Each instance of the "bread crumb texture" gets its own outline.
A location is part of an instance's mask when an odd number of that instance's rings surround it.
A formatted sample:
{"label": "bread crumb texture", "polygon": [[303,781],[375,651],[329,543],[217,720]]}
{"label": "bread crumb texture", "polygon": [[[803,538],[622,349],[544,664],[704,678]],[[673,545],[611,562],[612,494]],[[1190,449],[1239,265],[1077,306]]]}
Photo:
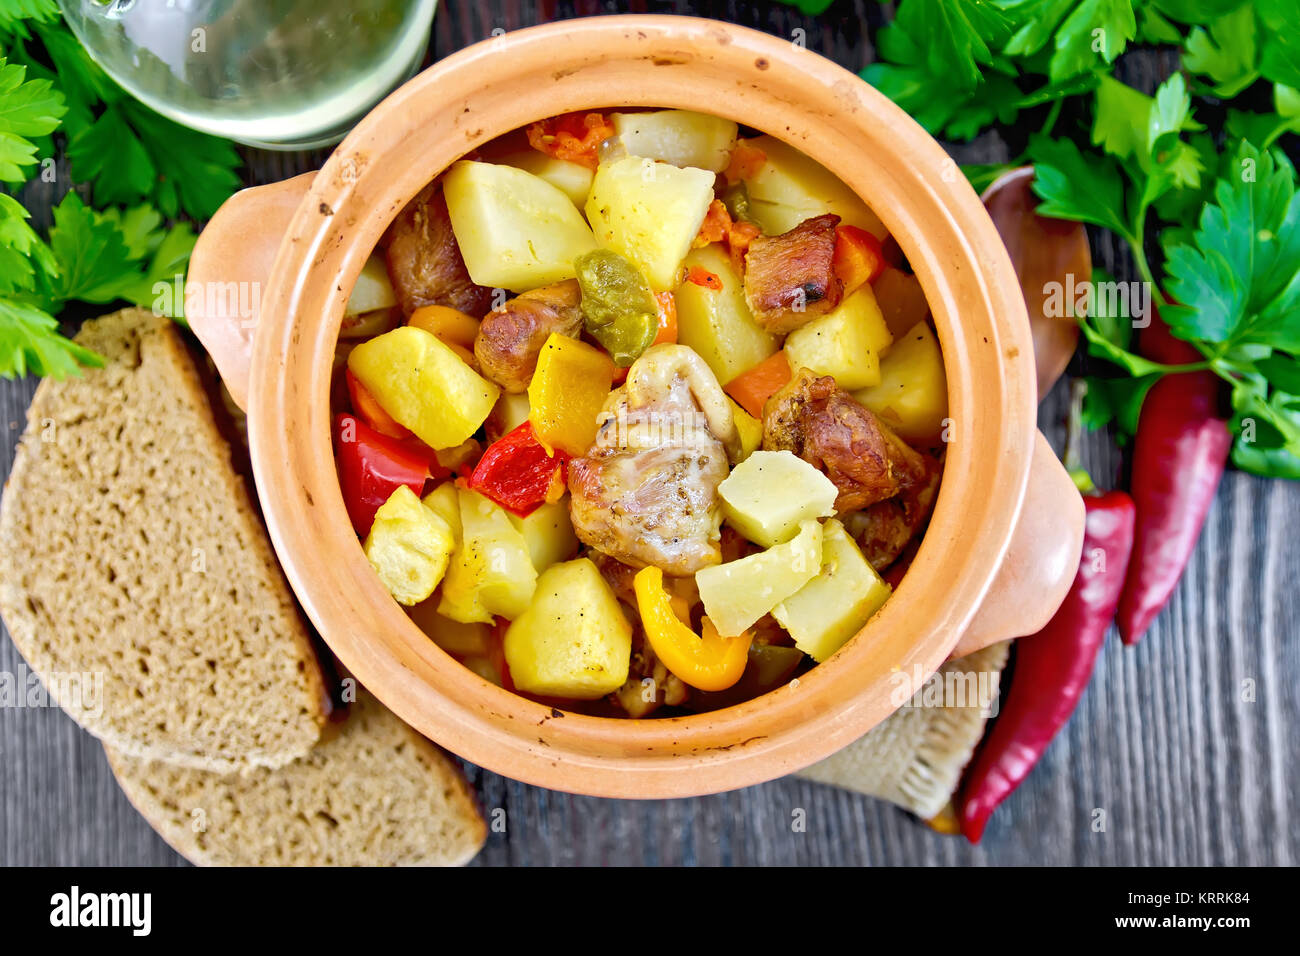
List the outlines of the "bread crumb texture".
{"label": "bread crumb texture", "polygon": [[66,381],[44,380],[36,392],[0,509],[0,611],[19,650],[54,693],[65,674],[102,679],[102,695],[58,701],[83,727],[122,753],[221,772],[254,766],[282,766],[311,751],[326,723],[330,706],[311,640],[217,424],[192,359],[171,321],[133,308],[86,323],[76,340],[105,357],[105,367]]}
{"label": "bread crumb texture", "polygon": [[106,747],[110,764],[126,795],[147,820],[177,851],[199,865],[347,866],[352,865],[461,865],[473,857],[486,839],[486,826],[464,781],[452,760],[362,690],[340,730],[306,756],[282,768],[222,775],[133,758]]}

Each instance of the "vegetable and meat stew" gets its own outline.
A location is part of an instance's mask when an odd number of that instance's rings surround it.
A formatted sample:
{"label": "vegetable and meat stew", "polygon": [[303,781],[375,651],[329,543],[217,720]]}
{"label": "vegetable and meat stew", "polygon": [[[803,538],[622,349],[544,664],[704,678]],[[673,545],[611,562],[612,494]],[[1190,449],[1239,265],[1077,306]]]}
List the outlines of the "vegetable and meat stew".
{"label": "vegetable and meat stew", "polygon": [[674,109],[563,114],[508,134],[452,165],[399,213],[352,291],[340,336],[334,394],[336,460],[347,511],[377,576],[433,642],[487,680],[544,703],[601,716],[672,716],[731,705],[770,691],[835,653],[884,604],[914,556],[941,481],[947,394],[942,357],[919,284],[875,215],[844,183],[790,145],[714,116]]}

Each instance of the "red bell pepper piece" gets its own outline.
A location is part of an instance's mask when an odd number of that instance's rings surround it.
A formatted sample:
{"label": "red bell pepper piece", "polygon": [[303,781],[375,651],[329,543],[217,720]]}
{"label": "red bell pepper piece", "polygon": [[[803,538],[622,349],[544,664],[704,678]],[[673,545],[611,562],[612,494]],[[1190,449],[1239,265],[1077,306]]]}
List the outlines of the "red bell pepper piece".
{"label": "red bell pepper piece", "polygon": [[[1137,508],[1134,553],[1116,619],[1124,643],[1134,645],[1169,599],[1193,551],[1224,470],[1233,438],[1220,409],[1221,381],[1209,370],[1167,374],[1152,387],[1143,404],[1134,440],[1130,489]],[[1204,360],[1196,348],[1172,336],[1157,316],[1140,336],[1140,352],[1148,358],[1168,364],[1188,364]]]}
{"label": "red bell pepper piece", "polygon": [[446,470],[437,466],[431,452],[421,444],[384,435],[353,415],[341,414],[336,416],[334,435],[337,461],[343,498],[355,530],[361,537],[368,534],[377,511],[398,487],[405,485],[418,495],[422,492],[426,479],[446,474]]}
{"label": "red bell pepper piece", "polygon": [[1086,519],[1082,556],[1076,579],[1056,615],[1039,634],[1017,640],[1012,684],[1002,709],[966,775],[957,801],[962,833],[972,842],[979,842],[990,814],[1027,776],[1073,712],[1089,680],[1108,627],[1114,616],[1130,559],[1135,519],[1134,501],[1123,491],[1085,497]]}
{"label": "red bell pepper piece", "polygon": [[557,449],[555,456],[549,455],[537,438],[530,421],[526,421],[487,447],[469,478],[468,487],[484,495],[519,517],[525,517],[545,502],[558,500],[565,488],[564,464],[567,456]]}
{"label": "red bell pepper piece", "polygon": [[349,369],[345,369],[345,380],[354,411],[367,425],[387,436],[399,439],[412,438],[412,433],[394,419],[385,411],[372,394],[353,374]]}

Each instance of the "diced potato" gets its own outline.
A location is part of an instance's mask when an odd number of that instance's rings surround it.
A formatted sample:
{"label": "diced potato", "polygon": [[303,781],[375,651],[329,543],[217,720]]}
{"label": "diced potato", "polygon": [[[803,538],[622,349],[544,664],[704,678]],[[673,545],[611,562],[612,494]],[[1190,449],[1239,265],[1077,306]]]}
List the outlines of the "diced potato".
{"label": "diced potato", "polygon": [[473,435],[489,414],[499,395],[498,387],[477,374],[447,344],[422,329],[406,326],[391,331],[356,346],[348,356],[348,368],[389,415],[435,450],[457,446]]}
{"label": "diced potato", "polygon": [[521,292],[575,277],[574,259],[596,247],[590,230],[568,196],[554,185],[516,167],[461,160],[444,175],[444,191],[452,227],[468,271],[475,284]]}
{"label": "diced potato", "polygon": [[437,486],[423,498],[422,503],[446,522],[451,530],[457,547],[459,547],[462,534],[458,489],[453,481],[448,480]]}
{"label": "diced potato", "polygon": [[430,599],[410,608],[409,612],[412,619],[431,640],[447,653],[459,658],[488,655],[491,649],[491,627],[483,623],[464,623],[453,620],[436,612],[437,600]]}
{"label": "diced potato", "polygon": [[495,425],[503,435],[508,433],[528,419],[530,415],[530,405],[527,391],[518,393],[502,393],[493,414]]}
{"label": "diced potato", "polygon": [[550,451],[557,448],[574,456],[585,455],[594,441],[599,426],[598,417],[609,394],[614,372],[613,363],[607,354],[584,342],[552,332],[539,354],[535,372],[528,388],[529,416],[538,440]]}
{"label": "diced potato", "polygon": [[566,496],[558,501],[543,504],[526,517],[511,516],[511,520],[524,537],[535,569],[540,574],[554,564],[572,557],[578,550],[579,542],[573,527],[569,510],[569,500]]}
{"label": "diced potato", "polygon": [[462,531],[461,540],[452,557],[443,586],[438,612],[463,623],[490,623],[494,615],[514,619],[524,612],[533,596],[537,577],[525,539],[511,521],[508,513],[493,502],[476,492],[462,488],[458,490]]}
{"label": "diced potato", "polygon": [[538,579],[536,597],[526,611],[509,626],[504,639],[504,654],[516,688],[532,694],[577,699],[597,699],[618,689],[628,680],[632,629],[613,592],[591,560],[582,558],[552,566]]}
{"label": "diced potato", "polygon": [[655,291],[667,291],[676,284],[678,270],[700,228],[713,197],[715,174],[698,168],[682,168],[633,156],[598,166],[585,210],[598,244],[621,254],[641,270]]}
{"label": "diced potato", "polygon": [[718,276],[722,283],[721,290],[712,290],[691,282],[682,282],[674,292],[678,324],[678,342],[693,349],[703,358],[720,382],[727,383],[776,352],[779,346],[777,338],[759,326],[754,319],[744,296],[743,280],[733,267],[730,258],[721,245],[715,243],[691,251],[682,263],[686,267],[699,266]]}
{"label": "diced potato", "polygon": [[388,276],[385,262],[382,256],[372,255],[364,265],[352,290],[345,311],[346,316],[357,316],[373,311],[392,308],[398,303]]}
{"label": "diced potato", "polygon": [[857,545],[838,520],[830,519],[824,525],[821,571],[796,593],[775,607],[771,613],[794,639],[797,647],[819,662],[824,661],[858,632],[891,595],[891,589],[865,559]]}
{"label": "diced potato", "polygon": [[923,444],[932,442],[940,437],[948,412],[946,376],[939,344],[934,332],[927,323],[919,323],[894,344],[881,364],[881,380],[879,384],[854,393],[853,398],[875,413],[901,437],[910,443]]}
{"label": "diced potato", "polygon": [[729,475],[717,486],[725,518],[736,530],[753,542],[768,547],[788,541],[799,532],[802,522],[835,514],[834,503],[838,493],[836,485],[820,470],[787,450],[779,451],[755,451],[734,467]]}
{"label": "diced potato", "polygon": [[802,522],[795,539],[737,560],[704,568],[696,572],[695,579],[705,611],[722,636],[738,636],[781,602],[802,588],[820,569],[822,550],[822,526],[817,520],[809,519]]}
{"label": "diced potato", "polygon": [[612,119],[616,134],[629,155],[663,161],[679,167],[695,167],[717,173],[726,168],[736,139],[737,123],[713,115],[681,110],[662,110],[651,112],[613,114]]}
{"label": "diced potato", "polygon": [[859,389],[880,383],[880,356],[889,348],[893,340],[870,286],[862,286],[832,311],[789,333],[784,346],[792,369],[806,368],[823,375],[831,375],[839,386],[847,390]]}
{"label": "diced potato", "polygon": [[431,510],[422,506],[419,498],[407,486],[398,487],[376,512],[374,522],[363,546],[365,554],[376,573],[395,600],[404,605],[414,605],[426,600],[442,580],[454,547],[454,537],[446,522]]}
{"label": "diced potato", "polygon": [[521,169],[557,187],[581,210],[589,193],[595,172],[580,164],[550,156],[534,149],[504,155],[496,162]]}
{"label": "diced potato", "polygon": [[918,278],[889,265],[871,285],[888,328],[895,339],[900,338],[913,327],[925,319],[929,312],[929,307]]}
{"label": "diced potato", "polygon": [[767,235],[777,235],[788,231],[808,218],[828,213],[840,215],[843,224],[856,225],[883,240],[888,232],[878,218],[852,190],[831,172],[794,147],[765,134],[747,142],[766,153],[767,161],[756,175],[746,181],[751,215]]}
{"label": "diced potato", "polygon": [[728,398],[732,408],[734,422],[740,439],[741,451],[739,461],[744,461],[761,446],[763,427],[760,420],[751,415],[732,399]]}

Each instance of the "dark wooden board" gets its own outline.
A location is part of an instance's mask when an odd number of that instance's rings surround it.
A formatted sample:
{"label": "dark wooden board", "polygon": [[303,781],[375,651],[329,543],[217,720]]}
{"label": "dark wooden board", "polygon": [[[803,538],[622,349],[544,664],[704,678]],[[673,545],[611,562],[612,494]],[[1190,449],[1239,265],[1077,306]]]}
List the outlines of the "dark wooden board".
{"label": "dark wooden board", "polygon": [[[505,810],[505,832],[494,833],[475,863],[486,865],[1044,864],[1290,864],[1300,857],[1300,838],[1293,823],[1300,736],[1286,729],[1300,721],[1300,600],[1290,586],[1300,578],[1300,483],[1268,482],[1232,472],[1222,484],[1199,547],[1170,605],[1136,650],[1110,641],[1072,723],[1024,786],[1000,809],[979,848],[935,834],[892,805],[792,778],[727,794],[681,801],[615,801],[579,797],[530,787],[473,767],[467,769],[485,811]],[[181,861],[133,810],[113,781],[99,745],[56,709],[0,709],[0,864],[179,865]],[[871,59],[870,33],[885,17],[875,0],[841,0],[819,19],[770,3],[480,3],[446,0],[434,23],[432,54],[435,58],[491,35],[548,19],[626,11],[691,13],[728,19],[794,39],[856,71]],[[7,476],[34,382],[0,383],[0,473]],[[256,185],[314,167],[323,156],[246,151],[246,181]],[[1089,437],[1084,462],[1101,483],[1117,477],[1123,459],[1107,435]],[[1169,59],[1138,53],[1125,58],[1125,79],[1149,90],[1170,66]],[[1003,160],[1011,153],[995,136],[952,150],[962,162]],[[1040,411],[1040,425],[1059,446],[1065,398],[1059,385]],[[1131,277],[1125,259],[1104,241],[1095,248],[1097,260],[1121,278]],[[7,635],[0,643],[0,671],[21,674],[23,665]],[[1097,808],[1107,813],[1104,833],[1091,826]],[[1254,682],[1253,702],[1242,691],[1246,681]],[[801,833],[792,826],[797,815],[807,820]]]}

